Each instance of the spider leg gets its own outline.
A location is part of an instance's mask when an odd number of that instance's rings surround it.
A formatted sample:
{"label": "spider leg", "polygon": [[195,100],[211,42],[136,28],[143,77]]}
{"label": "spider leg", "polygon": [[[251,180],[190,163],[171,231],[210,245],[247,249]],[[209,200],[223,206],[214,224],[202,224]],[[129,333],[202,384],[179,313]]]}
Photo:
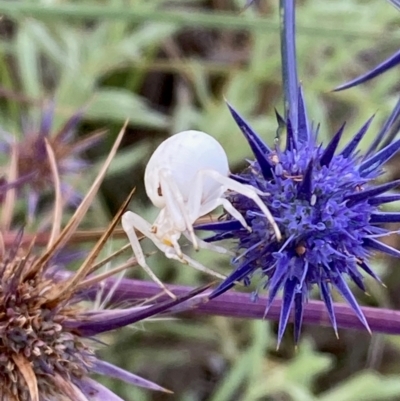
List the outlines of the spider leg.
{"label": "spider leg", "polygon": [[[240,183],[213,170],[200,170],[197,175],[202,175],[211,177],[216,181],[222,184],[225,188],[236,192],[253,200],[261,210],[264,214],[271,225],[275,233],[277,240],[280,241],[282,237],[281,233],[278,226],[271,213],[258,195],[256,190],[251,186]],[[243,224],[241,220],[236,217],[232,212],[233,211],[240,215],[240,213],[229,203],[231,210],[227,209],[223,203],[219,203],[226,209],[226,211],[236,218]],[[247,227],[247,224],[243,226]]]}
{"label": "spider leg", "polygon": [[[196,237],[198,243],[200,248],[205,249],[207,249],[221,254],[225,254],[233,256],[235,255],[234,253],[228,250],[223,247],[209,243],[205,241],[198,237]],[[183,232],[183,235],[189,240],[191,240],[191,237],[186,233],[188,232]]]}
{"label": "spider leg", "polygon": [[[168,169],[162,169],[160,172],[160,182],[163,195],[165,199],[168,212],[174,223],[175,228],[182,232],[188,230],[195,250],[199,249],[196,236],[195,235],[191,219],[182,195],[172,175]],[[178,255],[181,253],[180,247],[174,245]]]}
{"label": "spider leg", "polygon": [[213,199],[202,204],[203,190],[203,185],[205,173],[206,170],[201,170],[197,172],[192,188],[192,190],[189,195],[188,204],[188,209],[193,222],[199,217],[204,215],[215,209],[219,206],[223,206],[225,210],[235,218],[246,228],[251,231],[244,218],[232,205],[227,199],[223,198],[223,195],[226,190],[223,186],[214,192],[210,199]]}
{"label": "spider leg", "polygon": [[153,242],[159,249],[165,253],[167,248],[152,232],[152,225],[140,216],[132,212],[128,211],[123,214],[121,221],[123,229],[127,235],[134,254],[137,259],[138,263],[146,272],[151,278],[155,282],[172,298],[177,298],[174,294],[168,290],[159,278],[152,272],[151,268],[147,265],[144,254],[137,236],[134,229],[136,229],[141,232]]}
{"label": "spider leg", "polygon": [[240,213],[227,199],[220,197],[208,202],[202,206],[202,209],[204,209],[205,214],[212,210],[216,209],[217,207],[222,206],[224,209],[226,211],[233,217],[241,223],[243,227],[251,231],[251,229],[248,225],[244,218]]}
{"label": "spider leg", "polygon": [[187,254],[182,254],[182,257],[179,256],[173,251],[173,247],[169,249],[173,252],[167,252],[166,255],[169,259],[173,259],[178,261],[184,264],[186,264],[200,271],[216,277],[223,280],[227,277],[214,271],[210,269],[186,255]]}

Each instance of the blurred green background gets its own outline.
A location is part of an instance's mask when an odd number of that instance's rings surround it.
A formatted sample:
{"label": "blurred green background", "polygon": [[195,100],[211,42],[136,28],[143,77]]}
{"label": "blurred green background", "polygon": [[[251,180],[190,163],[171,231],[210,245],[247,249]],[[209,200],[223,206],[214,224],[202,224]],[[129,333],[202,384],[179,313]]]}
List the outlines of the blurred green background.
{"label": "blurred green background", "polygon": [[[129,117],[130,123],[122,149],[113,163],[99,198],[85,222],[87,228],[103,228],[133,186],[138,189],[130,208],[151,221],[157,213],[144,194],[143,172],[150,155],[163,139],[181,130],[196,129],[208,132],[220,141],[228,154],[232,171],[240,170],[252,154],[227,110],[224,97],[244,115],[261,136],[272,143],[276,129],[274,106],[282,112],[278,0],[260,0],[244,12],[244,0],[43,0],[21,1],[0,1],[0,127],[20,138],[26,124],[40,121],[41,112],[49,100],[55,99],[54,133],[74,112],[86,108],[77,135],[82,137],[97,129],[108,128],[105,140],[85,155],[95,166],[70,179],[72,185],[85,192],[124,120]],[[102,338],[109,346],[99,351],[105,359],[173,390],[173,395],[149,392],[111,380],[100,379],[127,401],[287,401],[312,401],[400,400],[400,339],[393,337],[341,329],[339,340],[330,328],[304,327],[302,344],[295,351],[290,327],[278,352],[274,323],[191,316],[145,323]],[[347,139],[373,114],[377,113],[363,147],[367,146],[394,105],[400,90],[398,68],[361,87],[340,93],[330,91],[336,86],[364,72],[398,49],[400,41],[400,14],[387,2],[380,0],[304,0],[297,2],[298,48],[299,75],[305,90],[310,119],[321,124],[321,139],[325,140],[347,120]],[[397,261],[377,259],[375,267],[388,286],[387,290],[367,279],[370,298],[356,291],[360,303],[395,308],[400,307],[400,271]],[[164,282],[195,285],[210,282],[210,278],[190,268],[168,261],[158,253],[147,261]],[[223,272],[229,271],[228,258],[202,251],[196,258],[208,266]],[[126,243],[126,239],[118,239],[108,247],[109,252]],[[390,173],[399,174],[398,159],[392,163]],[[147,278],[136,269],[130,276]],[[152,244],[145,242],[145,250],[154,250]],[[391,245],[398,246],[396,239],[391,237]]]}

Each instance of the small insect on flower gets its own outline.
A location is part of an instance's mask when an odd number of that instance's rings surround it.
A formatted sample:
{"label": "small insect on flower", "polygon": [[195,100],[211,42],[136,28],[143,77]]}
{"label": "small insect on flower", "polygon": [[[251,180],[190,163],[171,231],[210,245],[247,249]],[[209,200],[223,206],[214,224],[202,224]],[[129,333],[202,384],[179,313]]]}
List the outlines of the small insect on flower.
{"label": "small insect on flower", "polygon": [[155,221],[152,225],[138,215],[130,211],[126,212],[122,218],[122,226],[128,237],[138,262],[155,282],[168,292],[163,284],[151,270],[147,264],[136,233],[136,229],[152,240],[155,245],[165,254],[167,258],[174,259],[220,278],[224,277],[207,268],[183,253],[178,242],[182,234],[191,242],[196,250],[202,248],[211,250],[221,253],[229,253],[225,248],[207,243],[196,236],[192,227],[196,220],[221,206],[244,227],[251,231],[245,219],[224,195],[229,190],[242,195],[252,200],[259,208],[270,223],[274,231],[277,240],[281,240],[281,233],[271,214],[260,197],[266,194],[249,185],[242,184],[230,178],[230,174],[227,156],[219,142],[209,135],[203,132],[191,130],[179,133],[167,139],[155,150],[146,167],[144,180],[147,195],[155,206],[161,210]]}

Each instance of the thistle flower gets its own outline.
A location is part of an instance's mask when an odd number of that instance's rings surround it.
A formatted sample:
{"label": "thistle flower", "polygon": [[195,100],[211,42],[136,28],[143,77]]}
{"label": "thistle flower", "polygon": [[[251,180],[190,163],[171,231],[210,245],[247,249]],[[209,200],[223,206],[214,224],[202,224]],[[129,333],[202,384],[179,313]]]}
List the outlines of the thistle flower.
{"label": "thistle flower", "polygon": [[256,158],[245,171],[234,177],[239,181],[255,187],[268,195],[262,198],[276,220],[284,238],[278,243],[266,220],[252,202],[238,194],[232,193],[227,197],[246,219],[252,229],[251,233],[243,229],[237,221],[228,216],[222,221],[197,227],[218,232],[209,241],[231,238],[237,242],[237,251],[241,254],[232,261],[235,270],[219,286],[210,297],[216,297],[243,280],[247,285],[258,272],[261,277],[255,297],[260,289],[268,289],[266,316],[279,291],[283,291],[282,306],[279,319],[278,344],[282,339],[292,308],[294,312],[294,332],[296,344],[299,339],[305,306],[312,288],[318,287],[333,327],[337,335],[337,325],[331,292],[334,287],[349,304],[360,321],[369,330],[368,323],[346,280],[350,278],[358,288],[365,291],[362,271],[380,281],[368,264],[368,260],[375,249],[399,258],[400,252],[377,240],[389,232],[380,225],[390,222],[400,222],[400,213],[385,213],[380,210],[381,205],[400,199],[400,195],[387,192],[400,185],[400,180],[378,185],[374,181],[383,174],[382,166],[400,150],[400,140],[381,145],[400,112],[400,100],[367,152],[362,156],[356,149],[373,119],[368,120],[347,144],[338,152],[338,146],[344,130],[344,124],[325,147],[318,140],[318,128],[311,125],[307,113],[303,93],[297,79],[294,33],[294,4],[291,0],[283,1],[283,24],[282,55],[286,105],[285,119],[277,114],[279,130],[286,129],[285,147],[278,142],[272,149],[266,144],[232,106],[228,105],[231,114],[247,140]]}
{"label": "thistle flower", "polygon": [[[97,133],[79,141],[72,141],[74,132],[82,117],[83,112],[79,111],[70,117],[56,133],[51,133],[54,116],[54,103],[51,103],[44,108],[42,118],[38,128],[29,125],[24,129],[22,141],[15,143],[14,136],[3,133],[3,142],[0,146],[1,152],[10,154],[10,159],[16,158],[15,171],[11,172],[12,178],[0,184],[0,195],[4,196],[7,190],[14,188],[20,189],[27,188],[28,212],[29,219],[34,215],[40,196],[52,188],[54,182],[51,168],[46,150],[45,140],[48,140],[54,152],[58,170],[61,178],[61,190],[65,199],[72,202],[77,200],[77,192],[64,180],[67,176],[78,173],[88,165],[79,155],[97,142],[102,134]],[[0,171],[1,175],[6,175],[5,171]]]}
{"label": "thistle flower", "polygon": [[[39,254],[32,241],[31,247],[24,247],[22,230],[16,238],[13,245],[0,251],[0,399],[6,401],[104,400],[117,401],[122,399],[89,377],[95,373],[119,379],[129,383],[160,391],[167,391],[155,384],[97,358],[95,351],[99,344],[96,340],[96,335],[134,323],[178,305],[200,292],[195,291],[180,298],[153,305],[109,310],[88,310],[86,301],[97,287],[109,276],[132,265],[132,261],[105,274],[92,275],[104,262],[95,264],[95,259],[118,222],[129,200],[121,208],[106,231],[75,273],[68,273],[55,264],[55,258],[75,231],[93,199],[122,138],[122,130],[103,168],[86,196],[65,228],[60,233],[58,227],[54,227],[45,251]],[[55,203],[55,215],[59,213],[60,203]]]}
{"label": "thistle flower", "polygon": [[68,400],[121,400],[101,385],[90,378],[91,374],[95,373],[119,379],[131,384],[159,391],[168,391],[163,388],[147,380],[99,359],[94,352],[99,346],[95,341],[95,336],[142,320],[169,309],[195,295],[196,291],[178,299],[147,307],[135,307],[120,309],[91,311],[81,305],[81,301],[87,298],[86,293],[92,290],[92,285],[81,284],[78,291],[73,291],[66,296],[52,298],[54,293],[66,287],[71,279],[68,274],[63,281],[51,262],[44,266],[37,263],[40,257],[36,257],[30,249],[23,253],[17,240],[13,247],[0,259],[0,398],[5,401]]}

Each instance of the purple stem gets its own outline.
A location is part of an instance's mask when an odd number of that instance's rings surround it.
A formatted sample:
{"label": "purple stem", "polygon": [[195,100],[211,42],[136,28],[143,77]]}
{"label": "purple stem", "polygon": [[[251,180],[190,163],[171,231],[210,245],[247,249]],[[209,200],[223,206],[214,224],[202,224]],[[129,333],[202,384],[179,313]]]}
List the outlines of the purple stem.
{"label": "purple stem", "polygon": [[[263,319],[264,317],[268,320],[279,321],[280,312],[282,307],[282,299],[276,299],[272,304],[267,315],[265,313],[267,297],[260,297],[255,303],[251,300],[249,294],[229,291],[206,303],[200,303],[196,309],[191,310],[192,313],[206,315],[216,315],[229,317],[253,319]],[[400,311],[373,307],[361,307],[373,333],[400,334]],[[113,295],[113,300],[117,302],[141,300],[160,294],[161,291],[157,284],[150,282],[137,280],[123,279],[119,284]],[[311,300],[306,304],[304,314],[304,323],[313,325],[326,326],[332,326],[325,304],[320,301]],[[333,303],[338,327],[362,330],[366,329],[349,306],[342,303]],[[178,296],[192,291],[192,287],[173,285],[168,285],[169,289]],[[106,292],[114,286],[114,279],[109,279],[106,284]],[[163,296],[157,300],[157,302],[167,299]],[[292,313],[289,321],[294,322]]]}

